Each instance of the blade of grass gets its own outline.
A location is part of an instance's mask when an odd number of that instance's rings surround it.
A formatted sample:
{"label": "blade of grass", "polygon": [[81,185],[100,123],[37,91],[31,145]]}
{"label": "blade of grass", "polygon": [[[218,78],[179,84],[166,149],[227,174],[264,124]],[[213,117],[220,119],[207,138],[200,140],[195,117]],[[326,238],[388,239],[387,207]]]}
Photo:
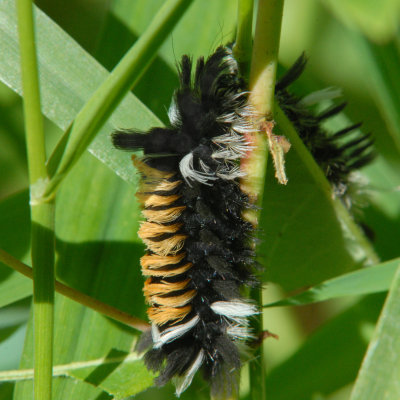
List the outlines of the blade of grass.
{"label": "blade of grass", "polygon": [[292,297],[265,305],[264,307],[273,307],[295,305],[302,305],[314,303],[347,296],[355,296],[364,295],[386,291],[390,288],[394,275],[400,264],[400,258],[380,264],[362,269],[328,280]]}
{"label": "blade of grass", "polygon": [[373,338],[370,343],[350,399],[351,400],[377,399],[384,400],[400,399],[400,365],[398,357],[400,352],[400,327],[399,323],[400,315],[400,268],[399,268],[393,281],[393,283],[383,309]]}
{"label": "blade of grass", "polygon": [[[126,94],[138,80],[155,56],[158,49],[167,35],[171,32],[175,25],[193,0],[168,0],[161,8],[146,31],[132,47],[112,72],[84,106],[78,114],[73,123],[67,130],[52,156],[49,163],[51,175],[51,179],[46,189],[44,196],[51,196],[66,174],[90,144],[96,134]],[[61,160],[59,160],[59,156],[65,145]]]}
{"label": "blade of grass", "polygon": [[[250,92],[249,101],[254,107],[257,115],[263,116],[268,119],[273,117],[274,97],[274,91],[278,58],[281,24],[283,12],[283,0],[259,0],[258,5],[254,44],[252,54],[249,88]],[[261,205],[264,191],[263,183],[265,182],[266,168],[268,156],[267,145],[265,134],[262,132],[253,139],[255,148],[243,166],[247,174],[247,180],[252,183],[249,187],[245,187],[251,197],[255,198],[259,206]],[[265,380],[265,370],[263,356],[263,347],[262,342],[253,356],[259,359],[259,363],[250,363],[249,367],[250,381],[250,394],[253,399],[266,399]],[[262,313],[253,320],[253,330],[261,335],[263,327]],[[261,308],[262,305],[262,289],[253,289],[251,296]],[[257,214],[253,220],[257,221],[259,216]]]}
{"label": "blade of grass", "polygon": [[324,5],[332,11],[343,24],[349,27],[353,30],[358,30],[375,42],[380,43],[386,43],[395,36],[399,25],[398,18],[400,11],[400,3],[396,0],[384,0],[379,2],[370,1],[344,0],[323,0]]}
{"label": "blade of grass", "polygon": [[[63,130],[66,130],[79,111],[90,98],[96,90],[108,78],[108,72],[101,66],[38,8],[34,8],[34,12],[37,35],[37,45],[39,57],[40,87],[43,114]],[[90,145],[89,151],[126,181],[133,185],[137,184],[137,175],[132,174],[132,163],[129,155],[123,156],[120,151],[113,149],[110,142],[110,132],[114,129],[133,126],[139,130],[147,131],[150,127],[162,124],[158,118],[153,114],[132,94],[128,93],[120,105]],[[18,94],[22,95],[22,86],[20,74],[18,32],[16,28],[17,20],[14,0],[2,0],[0,4],[0,49],[0,77],[3,82]]]}
{"label": "blade of grass", "polygon": [[[380,295],[367,296],[341,313],[328,321],[312,334],[294,354],[271,371],[266,378],[266,383],[270,397],[274,400],[309,400],[317,398],[316,394],[326,397],[345,385],[350,384],[355,379],[370,338],[370,333],[380,313],[384,296]],[[368,397],[364,399],[380,399],[379,397]],[[275,332],[284,336],[285,332]]]}
{"label": "blade of grass", "polygon": [[322,192],[331,203],[340,222],[344,233],[348,238],[348,247],[352,246],[351,242],[354,242],[354,248],[359,246],[365,251],[366,262],[370,264],[376,264],[380,261],[373,247],[347,210],[340,199],[333,196],[331,187],[323,172],[299,137],[295,129],[291,123],[280,108],[276,105],[275,119],[278,130],[287,137],[292,145],[292,151],[296,151],[315,182],[321,188]]}
{"label": "blade of grass", "polygon": [[1,282],[0,289],[0,308],[4,307],[8,305],[32,295],[32,282],[28,279],[16,272],[10,275],[5,279]]}
{"label": "blade of grass", "polygon": [[[143,367],[143,362],[138,354],[134,353],[127,354],[122,352],[104,357],[54,366],[54,377],[68,377],[78,379],[86,383],[91,383],[95,374],[102,374],[106,377],[100,381],[99,387],[108,393],[113,395],[115,399],[124,399],[128,396],[132,396],[142,391],[150,386],[154,378],[153,374]],[[12,370],[0,372],[0,382],[13,382],[33,379],[33,369],[24,369],[22,370]]]}
{"label": "blade of grass", "polygon": [[[141,331],[144,331],[149,328],[149,324],[142,320],[128,314],[85,294],[63,284],[55,279],[55,290],[59,293],[81,304],[105,315],[115,320]],[[14,270],[31,279],[33,279],[33,272],[31,268],[1,249],[0,250],[0,261]]]}
{"label": "blade of grass", "polygon": [[[30,263],[30,236],[31,227],[30,223],[29,194],[28,189],[17,193],[6,198],[0,202],[0,241],[2,249],[13,255],[17,258],[26,263]],[[32,295],[33,286],[31,281],[17,272],[11,270],[0,262],[0,308]]]}
{"label": "blade of grass", "polygon": [[33,5],[31,0],[17,0],[19,38],[20,42],[24,110],[27,145],[31,203],[32,236],[32,262],[34,278],[34,303],[33,307],[34,319],[34,399],[39,400],[51,400],[52,394],[52,382],[54,299],[54,201],[47,203],[37,204],[36,199],[40,195],[47,177],[44,130],[41,109],[35,42],[35,35],[33,17]]}
{"label": "blade of grass", "polygon": [[395,41],[391,41],[383,45],[378,45],[369,41],[364,36],[356,36],[357,45],[363,56],[363,61],[368,69],[368,87],[371,91],[372,97],[375,101],[382,115],[385,120],[390,134],[398,152],[400,152],[400,99],[399,95],[400,89],[400,83],[398,77],[398,73],[400,66],[400,53],[398,45]]}

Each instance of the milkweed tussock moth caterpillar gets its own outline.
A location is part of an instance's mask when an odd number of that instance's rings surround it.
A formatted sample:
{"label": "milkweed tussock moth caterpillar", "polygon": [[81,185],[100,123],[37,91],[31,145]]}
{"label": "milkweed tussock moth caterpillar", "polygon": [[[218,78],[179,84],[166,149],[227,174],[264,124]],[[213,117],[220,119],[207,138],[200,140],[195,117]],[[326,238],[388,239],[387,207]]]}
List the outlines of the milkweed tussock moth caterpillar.
{"label": "milkweed tussock moth caterpillar", "polygon": [[303,53],[293,65],[279,80],[276,85],[275,92],[277,101],[282,109],[294,126],[300,137],[332,185],[334,195],[341,199],[348,209],[351,209],[361,186],[366,183],[360,181],[354,172],[371,162],[374,157],[371,134],[364,134],[358,131],[362,123],[355,124],[344,128],[336,132],[330,132],[323,128],[323,122],[341,112],[346,106],[345,102],[330,107],[318,113],[314,111],[311,106],[318,103],[322,100],[338,97],[338,91],[324,90],[312,93],[305,96],[298,96],[292,93],[288,89],[293,82],[298,79],[304,70],[307,60]]}
{"label": "milkweed tussock moth caterpillar", "polygon": [[240,290],[241,286],[253,286],[258,283],[252,273],[254,258],[252,242],[253,227],[241,214],[250,206],[248,197],[240,188],[239,179],[245,176],[238,163],[248,152],[250,146],[244,135],[255,133],[249,119],[253,112],[247,101],[247,93],[243,91],[237,65],[228,48],[220,47],[206,60],[200,57],[194,70],[190,58],[183,55],[179,70],[180,86],[175,93],[169,112],[170,126],[166,128],[153,128],[146,134],[134,131],[114,132],[113,137],[114,146],[128,150],[144,149],[144,158],[132,158],[142,177],[138,197],[144,208],[143,214],[146,219],[140,227],[139,235],[147,246],[147,253],[141,259],[142,273],[149,278],[145,282],[144,293],[149,306],[148,315],[152,323],[151,333],[141,339],[141,348],[151,347],[145,355],[146,366],[160,373],[155,384],[163,385],[173,378],[176,387],[176,394],[180,395],[190,384],[197,370],[201,369],[205,378],[211,382],[211,391],[214,397],[226,398],[236,391],[240,365],[238,342],[244,342],[252,337],[247,319],[258,312],[257,307],[241,297]]}

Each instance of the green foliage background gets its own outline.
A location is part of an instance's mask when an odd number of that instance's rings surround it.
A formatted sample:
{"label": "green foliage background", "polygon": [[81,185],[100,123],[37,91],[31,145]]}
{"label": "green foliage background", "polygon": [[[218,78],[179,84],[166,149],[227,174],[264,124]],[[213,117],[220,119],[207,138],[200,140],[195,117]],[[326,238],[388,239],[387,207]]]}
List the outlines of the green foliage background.
{"label": "green foliage background", "polygon": [[[294,147],[287,155],[288,186],[284,187],[276,183],[272,166],[268,165],[261,225],[260,259],[265,267],[264,303],[268,303],[348,272],[399,257],[400,217],[400,79],[399,30],[400,6],[397,0],[381,1],[378,9],[375,1],[285,0],[280,57],[282,68],[287,67],[305,50],[309,59],[308,68],[295,88],[300,94],[331,86],[341,87],[348,104],[346,115],[329,122],[332,129],[362,120],[364,132],[373,132],[378,158],[361,172],[366,179],[367,199],[361,218],[374,233],[372,242],[377,258],[356,226],[341,214],[305,162],[301,151]],[[153,62],[131,94],[126,97],[63,183],[56,198],[57,279],[102,301],[138,317],[145,318],[145,306],[141,289],[143,281],[138,261],[144,249],[136,234],[140,217],[134,194],[137,181],[128,156],[111,149],[109,133],[116,127],[145,129],[167,121],[167,111],[173,90],[177,86],[176,63],[182,54],[207,55],[218,45],[234,39],[237,3],[231,0],[205,1],[196,0],[166,39]],[[279,341],[268,339],[265,344],[267,398],[274,400],[400,399],[400,368],[396,359],[400,352],[399,275],[393,281],[384,310],[385,292],[360,298],[356,296],[310,305],[266,309],[264,315],[265,328],[279,335]],[[159,0],[39,0],[36,14],[42,99],[48,154],[85,102],[148,25],[163,2]],[[152,378],[138,358],[129,356],[138,333],[62,296],[56,295],[54,365],[65,365],[54,379],[54,399],[95,400],[126,397],[167,399],[173,396],[172,385],[162,389],[151,388]],[[0,248],[30,265],[30,231],[27,168],[21,100],[21,87],[14,1],[4,0],[0,5],[0,92]],[[0,267],[0,371],[32,367],[31,282],[5,266]],[[16,383],[0,383],[0,399],[32,399],[32,379]],[[181,398],[208,399],[208,388],[200,378]],[[359,294],[358,285],[375,284],[372,274],[366,281],[358,280],[347,293]],[[249,398],[249,386],[245,366],[241,393],[243,398]],[[391,260],[391,278],[399,263]],[[369,342],[371,346],[359,372]]]}

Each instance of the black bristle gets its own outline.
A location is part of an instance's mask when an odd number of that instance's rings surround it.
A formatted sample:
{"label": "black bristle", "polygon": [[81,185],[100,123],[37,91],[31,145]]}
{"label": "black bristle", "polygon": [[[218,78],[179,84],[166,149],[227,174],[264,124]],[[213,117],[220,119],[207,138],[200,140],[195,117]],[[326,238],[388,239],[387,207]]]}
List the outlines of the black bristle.
{"label": "black bristle", "polygon": [[134,150],[143,149],[145,145],[146,141],[146,137],[143,133],[139,132],[129,131],[116,131],[112,133],[112,142],[115,147],[122,150],[130,150],[130,151]]}
{"label": "black bristle", "polygon": [[190,86],[191,78],[192,62],[190,58],[186,55],[185,54],[182,58],[180,68],[180,73],[179,78],[180,76],[180,82],[182,89],[191,87]]}
{"label": "black bristle", "polygon": [[275,89],[277,91],[281,91],[285,89],[298,79],[304,70],[307,62],[307,59],[304,52],[301,55],[292,66],[279,80],[276,84]]}
{"label": "black bristle", "polygon": [[333,116],[338,114],[343,111],[347,104],[346,102],[343,102],[338,105],[333,105],[335,106],[330,107],[317,115],[316,117],[318,121],[322,121],[329,118],[333,117]]}
{"label": "black bristle", "polygon": [[354,139],[350,141],[338,148],[339,152],[344,153],[346,150],[354,148],[362,144],[363,143],[367,142],[367,146],[366,148],[370,147],[372,143],[371,142],[370,138],[371,134],[367,134],[362,136],[361,136]]}
{"label": "black bristle", "polygon": [[347,135],[349,133],[358,129],[362,126],[362,123],[357,123],[346,128],[342,129],[331,136],[332,141],[333,140],[336,140],[343,136]]}
{"label": "black bristle", "polygon": [[[362,153],[363,153],[371,148],[373,142],[371,140],[367,140],[367,143],[366,143],[362,146],[357,147],[359,148],[354,149],[350,152],[349,157],[351,159],[356,158],[362,155]],[[366,140],[363,140],[364,143]]]}

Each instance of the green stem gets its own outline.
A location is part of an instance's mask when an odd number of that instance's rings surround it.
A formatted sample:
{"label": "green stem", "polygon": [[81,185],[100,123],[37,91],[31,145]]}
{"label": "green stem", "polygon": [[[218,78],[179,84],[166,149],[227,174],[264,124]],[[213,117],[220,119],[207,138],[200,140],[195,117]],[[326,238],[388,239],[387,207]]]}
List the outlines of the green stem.
{"label": "green stem", "polygon": [[252,30],[253,14],[254,0],[239,0],[238,4],[237,25],[236,39],[232,50],[235,58],[237,60],[242,75],[247,79],[250,72],[250,67],[252,44]]}
{"label": "green stem", "polygon": [[[249,102],[253,105],[260,120],[254,123],[260,123],[260,133],[254,139],[255,150],[251,154],[245,165],[249,180],[252,184],[246,189],[252,197],[256,199],[257,204],[261,206],[263,196],[267,162],[268,157],[267,136],[263,131],[265,122],[273,119],[274,103],[274,94],[280,37],[281,23],[283,11],[283,0],[259,0],[251,66],[249,87],[250,91]],[[263,347],[262,341],[255,355],[257,362],[250,363],[249,369],[250,375],[250,398],[255,399],[266,399],[265,378],[265,368],[263,356]],[[262,289],[252,290],[251,296],[261,308],[263,304],[262,297]],[[261,333],[263,329],[262,313],[252,322],[255,332]],[[259,216],[257,215],[254,220],[257,221]]]}
{"label": "green stem", "polygon": [[259,0],[255,36],[252,59],[249,89],[250,89],[250,101],[255,107],[258,113],[262,116],[272,116],[273,114],[276,73],[277,68],[281,25],[283,10],[283,0]]}
{"label": "green stem", "polygon": [[52,388],[53,344],[54,326],[54,222],[55,208],[54,201],[31,207],[32,231],[31,229],[32,245],[32,258],[34,290],[33,294],[34,334],[34,366],[35,370],[34,385],[34,396],[35,400],[50,400]]}
{"label": "green stem", "polygon": [[29,168],[29,175],[30,183],[34,184],[42,179],[46,179],[47,175],[45,164],[46,160],[43,121],[41,112],[38,74],[36,52],[34,40],[34,31],[32,9],[32,0],[18,0],[17,3],[19,36],[21,59],[21,66],[23,86],[23,96],[27,149]]}
{"label": "green stem", "polygon": [[[81,304],[115,320],[143,332],[149,328],[149,324],[141,319],[137,318],[115,308],[74,289],[63,284],[55,279],[55,291]],[[31,279],[33,279],[33,272],[31,268],[1,249],[0,250],[0,261],[9,267],[18,272]]]}
{"label": "green stem", "polygon": [[[52,195],[66,174],[86,149],[96,134],[126,94],[136,83],[154,58],[158,49],[180,19],[182,15],[193,1],[191,0],[168,0],[162,6],[147,29],[130,49],[104,82],[96,91],[78,114],[73,123],[61,140],[50,159],[49,166],[52,177],[44,194],[45,198]],[[59,149],[67,144],[60,163],[57,155],[63,152]]]}
{"label": "green stem", "polygon": [[34,319],[34,399],[39,400],[51,400],[52,378],[53,338],[54,290],[54,202],[37,204],[36,199],[41,196],[45,183],[48,178],[45,163],[46,158],[44,133],[40,102],[39,82],[35,44],[32,0],[18,0],[17,5],[23,91],[24,111],[31,199],[32,241],[32,259],[34,282],[34,303],[33,307]]}

